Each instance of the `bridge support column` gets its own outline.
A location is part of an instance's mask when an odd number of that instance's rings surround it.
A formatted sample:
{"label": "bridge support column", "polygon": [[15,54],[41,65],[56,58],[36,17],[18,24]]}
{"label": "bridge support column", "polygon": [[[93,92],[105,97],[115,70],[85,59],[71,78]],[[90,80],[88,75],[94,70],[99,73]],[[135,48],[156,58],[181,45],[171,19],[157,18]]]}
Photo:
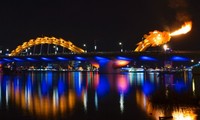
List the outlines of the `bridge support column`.
{"label": "bridge support column", "polygon": [[115,61],[113,60],[109,60],[105,62],[99,62],[99,66],[100,64],[99,69],[99,73],[119,73],[120,71],[120,69],[118,68],[114,68]]}
{"label": "bridge support column", "polygon": [[110,60],[106,59],[108,60],[100,60],[98,61],[99,67],[99,73],[120,73],[121,72],[120,68],[127,65],[130,61],[122,60],[115,60],[117,59]]}

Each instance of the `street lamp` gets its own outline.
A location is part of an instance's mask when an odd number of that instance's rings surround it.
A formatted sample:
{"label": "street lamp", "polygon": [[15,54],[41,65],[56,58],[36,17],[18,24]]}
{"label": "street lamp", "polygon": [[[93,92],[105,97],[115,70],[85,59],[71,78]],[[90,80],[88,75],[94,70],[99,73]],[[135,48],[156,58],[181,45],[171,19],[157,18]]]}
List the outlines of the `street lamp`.
{"label": "street lamp", "polygon": [[9,55],[9,51],[10,51],[7,47],[6,52],[6,54],[4,55],[8,56]]}
{"label": "street lamp", "polygon": [[88,53],[87,52],[87,45],[85,44],[83,44],[84,49],[85,48],[84,52]]}
{"label": "street lamp", "polygon": [[123,46],[122,42],[119,42],[119,44],[121,48],[121,50],[119,51],[123,52]]}
{"label": "street lamp", "polygon": [[167,52],[165,51],[169,48],[168,47],[165,43],[163,46],[164,51]]}
{"label": "street lamp", "polygon": [[54,45],[53,48],[55,49],[55,53],[56,55],[58,51],[58,47]]}
{"label": "street lamp", "polygon": [[98,50],[97,49],[97,40],[94,40],[94,51]]}
{"label": "street lamp", "polygon": [[56,47],[56,55],[58,52],[58,47]]}
{"label": "street lamp", "polygon": [[25,54],[28,55],[28,49],[25,49]]}

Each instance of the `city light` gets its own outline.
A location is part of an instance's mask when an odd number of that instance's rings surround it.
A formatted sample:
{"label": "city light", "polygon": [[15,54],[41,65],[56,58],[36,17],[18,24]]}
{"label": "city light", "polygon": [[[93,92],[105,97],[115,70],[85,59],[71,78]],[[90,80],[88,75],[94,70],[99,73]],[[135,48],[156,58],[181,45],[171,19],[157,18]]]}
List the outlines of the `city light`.
{"label": "city light", "polygon": [[165,51],[169,48],[168,47],[165,43],[163,46],[164,51]]}
{"label": "city light", "polygon": [[95,44],[94,48],[95,52],[97,50],[97,46]]}
{"label": "city light", "polygon": [[5,55],[8,56],[9,56],[10,52],[10,51],[7,47]]}
{"label": "city light", "polygon": [[94,40],[94,51],[98,50],[97,49],[97,40]]}
{"label": "city light", "polygon": [[54,37],[37,37],[39,38],[29,40],[28,42],[25,42],[20,45],[15,48],[17,49],[12,50],[10,54],[8,55],[13,56],[19,55],[22,52],[28,48],[32,47],[33,45],[35,49],[36,44],[37,45],[41,45],[40,51],[41,49],[42,51],[42,45],[45,44],[51,44],[55,45],[52,47],[55,49],[55,53],[56,55],[58,51],[58,47],[56,46],[58,46],[69,49],[71,51],[77,53],[83,53],[84,51],[84,50],[74,45],[72,42],[68,41],[67,41],[63,39],[62,38],[58,39]]}
{"label": "city light", "polygon": [[84,52],[87,53],[87,46],[84,42],[83,46],[84,48]]}
{"label": "city light", "polygon": [[120,50],[122,53],[123,51],[123,46],[122,42],[119,42]]}

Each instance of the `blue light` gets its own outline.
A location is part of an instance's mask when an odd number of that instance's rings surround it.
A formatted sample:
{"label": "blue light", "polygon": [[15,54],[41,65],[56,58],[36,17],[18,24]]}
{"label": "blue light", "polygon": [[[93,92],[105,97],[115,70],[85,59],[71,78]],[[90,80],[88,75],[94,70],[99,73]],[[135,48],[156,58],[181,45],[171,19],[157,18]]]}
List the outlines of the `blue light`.
{"label": "blue light", "polygon": [[60,95],[64,94],[65,90],[65,85],[63,81],[61,80],[59,80],[58,83],[58,91],[59,95]]}
{"label": "blue light", "polygon": [[16,61],[20,61],[19,62],[25,61],[19,58],[12,58]]}
{"label": "blue light", "polygon": [[22,87],[21,84],[22,86],[21,81],[19,77],[20,76],[18,76],[14,78],[14,89],[15,93],[17,90],[21,90]]}
{"label": "blue light", "polygon": [[40,87],[41,93],[44,97],[45,96],[49,94],[49,91],[52,86],[53,82],[53,77],[52,72],[48,72],[44,74],[44,77],[42,74],[41,79],[41,85]]}
{"label": "blue light", "polygon": [[190,61],[189,58],[178,56],[173,56],[172,58],[171,56],[171,61]]}
{"label": "blue light", "polygon": [[86,58],[80,57],[78,56],[74,58],[77,60],[86,60]]}
{"label": "blue light", "polygon": [[58,60],[65,61],[69,59],[62,57],[57,57]]}
{"label": "blue light", "polygon": [[82,90],[82,83],[81,82],[82,80],[80,76],[81,76],[80,72],[76,72],[74,75],[74,79],[75,89],[77,96],[81,96]]}
{"label": "blue light", "polygon": [[4,61],[8,61],[8,62],[12,61],[12,60],[5,58],[3,58]]}
{"label": "blue light", "polygon": [[6,87],[11,78],[9,78],[11,77],[7,75],[3,75],[3,78],[1,82],[2,82],[1,85],[3,92],[6,92]]}
{"label": "blue light", "polygon": [[108,58],[96,56],[95,59],[99,61],[108,61],[109,59]]}
{"label": "blue light", "polygon": [[100,80],[97,88],[97,94],[102,97],[106,95],[108,92],[109,94],[110,87],[108,78],[105,76],[100,76]]}
{"label": "blue light", "polygon": [[117,59],[120,60],[126,60],[131,61],[133,59],[130,58],[118,56]]}
{"label": "blue light", "polygon": [[157,61],[155,58],[147,56],[141,56],[140,59],[144,61]]}
{"label": "blue light", "polygon": [[54,61],[52,59],[44,57],[41,57],[42,60],[47,61]]}
{"label": "blue light", "polygon": [[33,77],[29,74],[28,76],[26,86],[27,84],[27,91],[31,92],[33,88],[32,83],[31,77]]}
{"label": "blue light", "polygon": [[44,80],[42,80],[41,87],[41,92],[43,96],[46,96],[48,93],[48,83]]}
{"label": "blue light", "polygon": [[182,93],[187,90],[187,86],[186,85],[183,81],[180,81],[176,83],[175,84],[174,88],[177,93]]}
{"label": "blue light", "polygon": [[147,96],[151,94],[155,91],[155,87],[152,83],[148,82],[144,83],[143,87],[143,91],[146,96],[147,94]]}
{"label": "blue light", "polygon": [[46,77],[48,84],[48,86],[52,86],[53,82],[53,74],[50,70],[48,73],[47,71],[47,79]]}
{"label": "blue light", "polygon": [[29,57],[25,59],[28,59],[26,60],[33,61],[38,61],[36,59],[30,58]]}

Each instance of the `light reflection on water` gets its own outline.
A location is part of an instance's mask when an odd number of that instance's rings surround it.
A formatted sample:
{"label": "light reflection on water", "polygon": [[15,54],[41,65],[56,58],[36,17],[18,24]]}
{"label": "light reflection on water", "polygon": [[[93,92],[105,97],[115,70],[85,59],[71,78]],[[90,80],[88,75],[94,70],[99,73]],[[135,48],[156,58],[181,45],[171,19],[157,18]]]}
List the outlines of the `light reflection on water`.
{"label": "light reflection on water", "polygon": [[[55,118],[74,119],[78,118],[85,119],[101,119],[97,117],[105,118],[110,117],[108,118],[122,119],[123,117],[134,118],[138,115],[138,118],[145,118],[159,120],[159,117],[168,117],[172,116],[174,120],[196,120],[198,116],[197,110],[199,106],[198,102],[200,95],[199,76],[192,77],[191,73],[171,74],[160,74],[156,72],[152,72],[148,73],[144,72],[115,74],[100,74],[93,72],[63,72],[59,73],[55,72],[30,72],[25,74],[15,75],[0,75],[0,110],[9,111],[9,109],[16,109],[29,114],[30,118],[32,116],[39,118]],[[134,110],[141,111],[142,114],[135,113]],[[108,112],[110,113],[105,115],[104,111]],[[17,108],[13,108],[14,105]],[[118,117],[122,115],[122,118]]]}

